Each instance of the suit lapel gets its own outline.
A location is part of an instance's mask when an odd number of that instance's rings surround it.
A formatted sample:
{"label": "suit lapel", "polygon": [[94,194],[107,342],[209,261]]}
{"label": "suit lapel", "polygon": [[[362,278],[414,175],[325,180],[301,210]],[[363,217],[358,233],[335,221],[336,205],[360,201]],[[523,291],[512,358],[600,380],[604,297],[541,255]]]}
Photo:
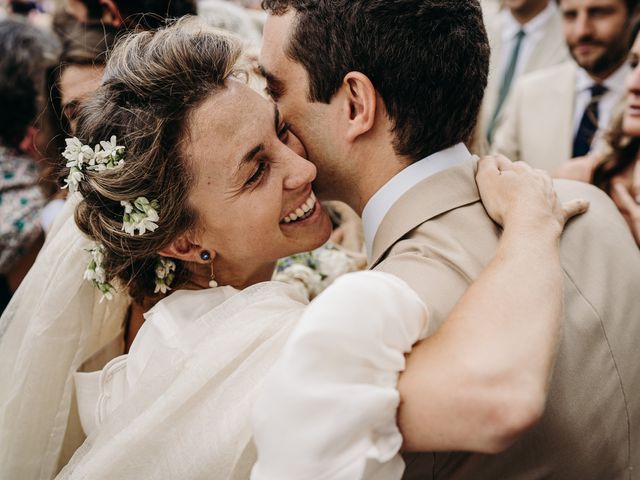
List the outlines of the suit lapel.
{"label": "suit lapel", "polygon": [[540,121],[547,124],[551,129],[547,138],[557,138],[559,141],[556,146],[558,154],[562,156],[564,162],[571,158],[573,137],[573,125],[575,98],[576,68],[575,62],[567,62],[567,68],[562,70],[561,74],[557,76],[556,81],[549,85],[549,94],[545,100],[549,103],[544,111],[547,112],[555,112],[556,120],[547,118],[545,119],[541,118]]}
{"label": "suit lapel", "polygon": [[475,180],[475,174],[477,167],[477,161],[469,161],[461,165],[447,169],[424,180],[405,193],[393,206],[385,216],[373,240],[371,268],[375,267],[394,244],[408,233],[425,222],[446,212],[465,205],[479,201],[480,197]]}

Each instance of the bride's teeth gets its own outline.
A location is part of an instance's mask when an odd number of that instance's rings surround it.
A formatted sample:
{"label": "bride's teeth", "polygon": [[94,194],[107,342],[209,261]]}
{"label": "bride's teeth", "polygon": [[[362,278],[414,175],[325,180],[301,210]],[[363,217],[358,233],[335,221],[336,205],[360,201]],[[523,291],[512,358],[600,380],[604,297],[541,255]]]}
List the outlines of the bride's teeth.
{"label": "bride's teeth", "polygon": [[299,207],[294,211],[296,212],[291,213],[283,219],[283,223],[289,223],[294,222],[300,218],[309,216],[309,212],[313,209],[317,201],[315,194],[311,191],[310,197]]}

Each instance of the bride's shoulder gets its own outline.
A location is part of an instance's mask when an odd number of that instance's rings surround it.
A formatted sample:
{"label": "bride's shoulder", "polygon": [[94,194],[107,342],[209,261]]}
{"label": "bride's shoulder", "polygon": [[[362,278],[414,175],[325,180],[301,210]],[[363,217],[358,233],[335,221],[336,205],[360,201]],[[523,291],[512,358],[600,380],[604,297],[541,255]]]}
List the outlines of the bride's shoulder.
{"label": "bride's shoulder", "polygon": [[376,306],[383,302],[394,302],[400,300],[405,300],[412,303],[423,304],[414,290],[403,280],[395,275],[379,271],[367,270],[345,274],[340,277],[313,302],[324,301],[321,299],[329,297],[336,298],[341,297],[352,300],[356,299],[370,301]]}
{"label": "bride's shoulder", "polygon": [[201,341],[204,332],[224,329],[230,324],[238,325],[242,320],[250,321],[262,312],[277,316],[279,312],[305,307],[309,300],[294,287],[283,282],[269,281],[260,283],[241,290],[228,286],[202,290],[178,290],[159,302],[144,315],[145,321],[134,341],[130,353],[137,356],[140,350],[150,345],[157,349],[159,345],[172,348],[190,348]]}

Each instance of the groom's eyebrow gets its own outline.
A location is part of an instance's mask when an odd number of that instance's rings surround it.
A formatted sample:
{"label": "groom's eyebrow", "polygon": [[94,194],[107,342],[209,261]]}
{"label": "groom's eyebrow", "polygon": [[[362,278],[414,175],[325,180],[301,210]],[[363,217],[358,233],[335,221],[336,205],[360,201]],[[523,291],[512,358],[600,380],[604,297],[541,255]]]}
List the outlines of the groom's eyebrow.
{"label": "groom's eyebrow", "polygon": [[274,99],[281,97],[284,91],[284,84],[277,78],[273,74],[266,70],[262,64],[258,64],[258,68],[260,72],[264,77],[266,81],[267,85],[266,90],[269,96],[270,96]]}

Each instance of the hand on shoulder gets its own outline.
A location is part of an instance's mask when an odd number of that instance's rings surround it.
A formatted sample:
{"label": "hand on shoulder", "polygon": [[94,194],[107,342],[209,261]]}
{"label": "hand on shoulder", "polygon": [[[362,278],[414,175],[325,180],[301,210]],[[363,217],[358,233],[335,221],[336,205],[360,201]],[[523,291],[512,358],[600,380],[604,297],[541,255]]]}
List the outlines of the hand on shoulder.
{"label": "hand on shoulder", "polygon": [[483,157],[479,162],[478,171],[476,178],[482,201],[488,213],[492,219],[504,227],[519,225],[537,230],[542,226],[548,223],[559,234],[569,219],[576,215],[583,213],[588,209],[589,203],[582,199],[575,199],[563,203],[559,201],[550,176],[542,170],[534,169],[524,162],[512,162],[507,158],[501,155]]}

